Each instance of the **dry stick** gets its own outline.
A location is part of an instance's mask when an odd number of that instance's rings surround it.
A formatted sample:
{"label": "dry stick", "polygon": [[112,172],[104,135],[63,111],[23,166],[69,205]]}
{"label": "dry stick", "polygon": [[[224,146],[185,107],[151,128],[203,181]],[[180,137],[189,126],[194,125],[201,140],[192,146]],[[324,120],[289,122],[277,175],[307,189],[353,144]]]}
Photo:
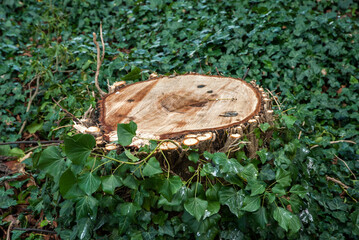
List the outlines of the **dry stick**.
{"label": "dry stick", "polygon": [[338,155],[334,154],[335,157],[344,163],[344,164],[353,176],[356,180],[357,179],[355,175],[351,170],[345,161],[337,156]]}
{"label": "dry stick", "polygon": [[75,116],[71,113],[65,109],[53,98],[52,99],[56,105],[60,107],[66,114],[70,116],[73,120],[79,122],[77,123],[81,123],[81,121]]}
{"label": "dry stick", "polygon": [[[302,134],[302,129],[299,133],[298,137],[298,141],[300,139]],[[306,125],[305,124],[305,121],[303,121],[302,126]]]}
{"label": "dry stick", "polygon": [[247,69],[242,79],[242,80],[246,80],[245,79],[247,76],[249,72],[250,68],[247,68]]}
{"label": "dry stick", "polygon": [[22,141],[6,142],[1,142],[0,145],[4,145],[17,144],[45,144],[56,143],[60,144],[63,143],[63,140],[50,140],[46,141]]}
{"label": "dry stick", "polygon": [[331,181],[336,183],[343,187],[345,189],[351,188],[350,187],[341,182],[341,181],[334,178],[330,177],[326,175],[326,179],[327,181]]}
{"label": "dry stick", "polygon": [[102,27],[102,22],[100,22],[100,35],[102,47],[103,51],[102,49],[101,64],[102,64],[104,60],[105,52],[105,46],[103,38]]}
{"label": "dry stick", "polygon": [[[40,75],[38,75],[34,78],[36,78],[36,87],[35,91],[33,95],[31,95],[31,89],[30,92],[30,99],[28,103],[27,110],[26,108],[26,113],[28,113],[30,109],[32,103],[34,99],[38,93],[40,82]],[[26,125],[27,121],[28,120],[25,120],[22,125],[18,134],[21,135]]]}
{"label": "dry stick", "polygon": [[7,234],[5,235],[7,235],[6,240],[10,240],[11,238],[11,233],[12,227],[14,223],[14,221],[11,221],[11,222],[7,230]]}
{"label": "dry stick", "polygon": [[276,98],[269,89],[266,89],[270,94],[276,103],[279,109],[280,111],[281,109],[281,105],[276,99]]}
{"label": "dry stick", "polygon": [[[330,144],[343,143],[341,142],[356,144],[356,142],[348,140],[338,140],[336,141],[331,141],[329,142]],[[320,146],[318,145],[314,145],[311,147],[309,148],[312,149]]]}
{"label": "dry stick", "polygon": [[[99,45],[96,40],[97,38],[96,32],[95,34],[93,31],[93,42],[95,43],[97,51],[97,67],[95,77],[95,85],[99,92],[101,96],[104,96],[106,93],[101,89],[99,85],[98,80],[100,69],[102,62],[100,56],[100,49]],[[102,36],[102,26],[100,23],[100,36]],[[104,48],[104,43],[103,45],[103,50]],[[103,55],[104,57],[104,53],[103,51]],[[102,41],[103,43],[103,40]]]}
{"label": "dry stick", "polygon": [[30,228],[13,228],[13,230],[16,230],[28,232],[37,232],[47,234],[58,234],[54,231],[46,230],[42,229]]}

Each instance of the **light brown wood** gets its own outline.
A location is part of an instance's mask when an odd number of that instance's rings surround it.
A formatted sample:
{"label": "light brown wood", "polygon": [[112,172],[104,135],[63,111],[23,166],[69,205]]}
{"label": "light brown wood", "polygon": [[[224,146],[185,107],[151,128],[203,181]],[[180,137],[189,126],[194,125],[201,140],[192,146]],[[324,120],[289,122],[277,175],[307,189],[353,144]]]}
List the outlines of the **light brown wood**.
{"label": "light brown wood", "polygon": [[191,74],[172,77],[163,77],[130,85],[123,87],[117,91],[104,97],[101,103],[100,121],[106,133],[112,135],[116,135],[110,132],[116,131],[117,123],[127,123],[133,120],[138,126],[137,132],[140,134],[151,134],[161,139],[172,138],[191,133],[224,129],[238,125],[245,122],[259,113],[261,105],[261,95],[259,90],[244,81],[228,77],[195,75],[196,74]]}

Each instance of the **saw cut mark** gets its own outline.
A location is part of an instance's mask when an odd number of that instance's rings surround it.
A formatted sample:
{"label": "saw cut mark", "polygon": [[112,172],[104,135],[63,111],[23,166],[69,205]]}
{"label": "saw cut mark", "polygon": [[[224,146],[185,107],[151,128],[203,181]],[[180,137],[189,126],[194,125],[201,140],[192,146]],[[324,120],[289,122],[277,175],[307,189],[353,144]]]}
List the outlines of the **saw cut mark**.
{"label": "saw cut mark", "polygon": [[160,102],[162,107],[169,112],[185,113],[191,110],[191,107],[202,107],[208,102],[207,100],[203,100],[196,98],[187,93],[184,93],[182,96],[177,94],[169,94],[164,96]]}

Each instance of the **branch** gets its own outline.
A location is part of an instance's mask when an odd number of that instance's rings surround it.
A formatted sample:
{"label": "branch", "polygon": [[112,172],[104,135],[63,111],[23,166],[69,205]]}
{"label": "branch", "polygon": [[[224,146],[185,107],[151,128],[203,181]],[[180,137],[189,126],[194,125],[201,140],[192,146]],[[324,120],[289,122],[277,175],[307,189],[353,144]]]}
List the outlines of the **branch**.
{"label": "branch", "polygon": [[341,181],[331,177],[327,176],[326,175],[326,180],[329,181],[331,181],[338,184],[345,189],[351,188],[350,187],[341,182]]}
{"label": "branch", "polygon": [[355,175],[344,160],[340,158],[335,154],[334,155],[335,157],[344,163],[344,164],[353,176],[355,180],[357,179]]}
{"label": "branch", "polygon": [[101,64],[103,63],[105,54],[105,46],[103,38],[102,27],[102,22],[100,22],[100,35],[102,47],[102,53],[101,60]]}
{"label": "branch", "polygon": [[[39,79],[40,81],[40,75],[36,75],[38,76],[35,76],[36,80],[36,87],[35,91],[33,95],[31,95],[31,89],[30,92],[30,97],[26,111],[26,113],[28,113],[30,109],[32,103],[38,93],[40,83]],[[18,134],[21,135],[26,125],[27,121],[28,120],[25,120],[22,125]]]}
{"label": "branch", "polygon": [[[331,141],[329,142],[330,144],[343,143],[341,142],[356,144],[356,142],[348,140],[338,140],[336,141]],[[312,149],[320,146],[318,145],[314,145],[311,147],[309,148]]]}
{"label": "branch", "polygon": [[28,232],[37,232],[47,234],[58,234],[54,231],[46,230],[42,229],[30,228],[13,228],[13,230],[16,230]]}
{"label": "branch", "polygon": [[77,123],[81,123],[81,121],[75,116],[71,113],[65,109],[53,98],[52,99],[56,105],[60,107],[66,114],[70,116],[73,120],[79,122]]}
{"label": "branch", "polygon": [[245,79],[247,76],[249,72],[250,68],[247,68],[247,69],[242,79],[242,80],[246,80]]}
{"label": "branch", "polygon": [[50,140],[46,141],[22,141],[6,142],[1,142],[0,145],[4,145],[17,144],[42,144],[59,143],[59,144],[63,143],[63,140]]}
{"label": "branch", "polygon": [[[99,45],[96,40],[97,38],[96,32],[95,34],[93,31],[93,41],[96,46],[97,52],[97,67],[95,77],[95,85],[99,92],[101,96],[104,96],[106,94],[100,87],[98,81],[99,74],[102,62],[100,56],[100,49]],[[100,24],[100,34],[103,46],[103,58],[104,56],[104,45],[102,35],[102,24]]]}

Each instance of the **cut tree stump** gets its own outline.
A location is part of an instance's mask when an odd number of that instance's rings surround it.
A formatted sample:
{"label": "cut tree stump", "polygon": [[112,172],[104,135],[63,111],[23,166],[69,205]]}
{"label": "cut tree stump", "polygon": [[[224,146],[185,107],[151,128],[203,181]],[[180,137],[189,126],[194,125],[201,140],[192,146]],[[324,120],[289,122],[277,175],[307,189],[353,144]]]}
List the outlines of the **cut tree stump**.
{"label": "cut tree stump", "polygon": [[270,98],[266,92],[254,82],[248,83],[243,80],[229,77],[192,74],[170,77],[165,76],[125,86],[123,83],[113,92],[103,97],[100,103],[100,123],[104,138],[108,142],[117,141],[117,124],[133,121],[138,125],[137,135],[130,146],[138,148],[148,143],[150,139],[164,140],[171,139],[159,149],[168,155],[181,156],[184,146],[210,152],[219,151],[227,152],[237,150],[240,143],[245,144],[249,157],[254,157],[259,149],[259,145],[264,146],[268,143],[270,137],[267,133],[260,136],[262,140],[260,145],[254,130],[262,123],[273,124],[273,112]]}

